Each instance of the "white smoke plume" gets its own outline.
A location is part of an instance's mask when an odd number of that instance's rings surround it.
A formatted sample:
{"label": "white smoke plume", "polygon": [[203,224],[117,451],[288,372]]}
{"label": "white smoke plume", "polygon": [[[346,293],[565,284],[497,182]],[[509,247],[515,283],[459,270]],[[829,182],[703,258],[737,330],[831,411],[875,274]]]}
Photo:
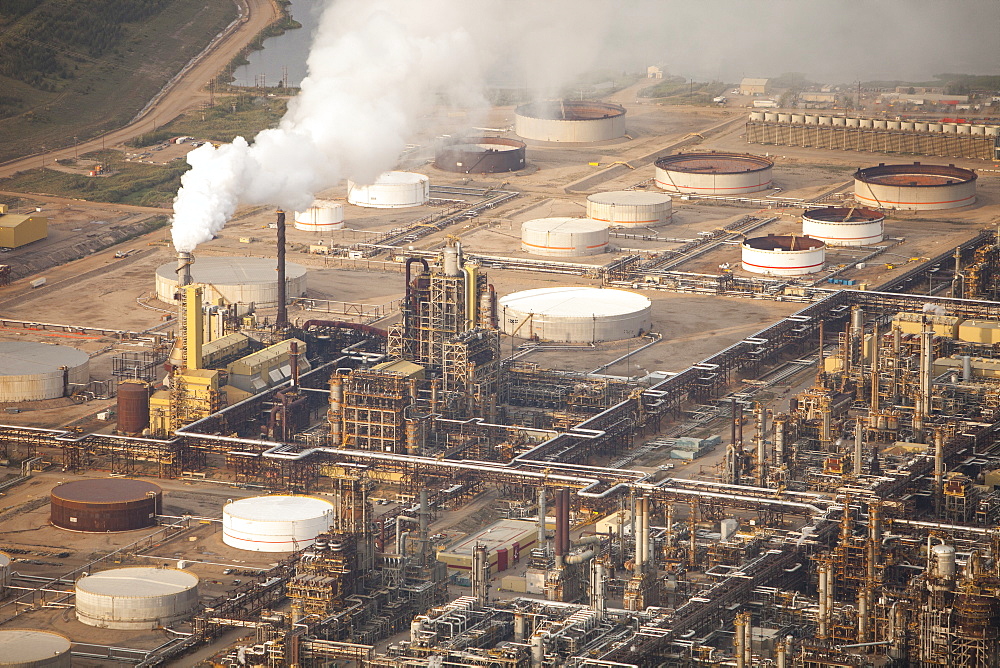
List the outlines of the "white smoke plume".
{"label": "white smoke plume", "polygon": [[[308,59],[308,74],[277,128],[262,131],[250,142],[241,137],[217,149],[208,143],[188,154],[191,169],[182,176],[182,186],[174,200],[173,241],[177,251],[190,251],[219,232],[241,204],[270,204],[297,211],[310,206],[315,193],[347,177],[361,183],[372,183],[379,174],[392,168],[416,130],[421,115],[442,101],[465,106],[482,103],[483,75],[504,52],[515,52],[530,69],[523,79],[534,85],[551,85],[587,67],[591,60],[576,53],[572,59],[554,45],[600,33],[600,17],[612,7],[608,3],[561,0],[546,3],[457,0],[331,0],[323,13]],[[511,16],[539,18],[531,30],[515,29]],[[591,4],[593,12],[580,12],[581,7]]]}

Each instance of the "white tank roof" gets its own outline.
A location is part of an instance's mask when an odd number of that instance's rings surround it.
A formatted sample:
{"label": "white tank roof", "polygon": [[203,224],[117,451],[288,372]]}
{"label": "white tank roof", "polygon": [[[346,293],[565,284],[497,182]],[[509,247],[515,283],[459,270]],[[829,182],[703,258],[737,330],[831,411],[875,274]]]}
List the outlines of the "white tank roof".
{"label": "white tank roof", "polygon": [[357,185],[378,185],[401,184],[417,184],[430,180],[427,176],[415,172],[397,171],[390,171],[379,175],[373,184],[363,184],[358,182]]}
{"label": "white tank roof", "polygon": [[312,519],[323,515],[331,511],[334,507],[332,503],[326,500],[307,496],[273,495],[241,499],[228,504],[223,508],[226,515],[243,520],[289,522]]}
{"label": "white tank roof", "polygon": [[608,229],[608,224],[587,218],[565,217],[552,217],[529,220],[522,224],[522,230],[570,233],[582,233],[602,231]]}
{"label": "white tank roof", "polygon": [[0,666],[13,665],[22,665],[34,662],[41,662],[71,651],[71,641],[66,637],[56,633],[38,630],[20,629],[0,630]]}
{"label": "white tank roof", "polygon": [[500,299],[500,304],[521,312],[542,314],[559,317],[591,316],[604,317],[630,314],[651,307],[651,301],[642,295],[622,290],[586,287],[558,287],[528,290],[510,294]]}
{"label": "white tank roof", "polygon": [[93,594],[116,597],[139,598],[162,596],[184,592],[198,585],[200,579],[191,572],[170,568],[136,567],[126,567],[99,572],[82,578],[76,582],[77,589]]}
{"label": "white tank roof", "polygon": [[89,356],[84,352],[74,348],[54,344],[22,341],[12,341],[10,342],[0,342],[0,376],[18,376],[39,374],[52,372],[63,366],[74,368],[89,362]]}
{"label": "white tank roof", "polygon": [[657,193],[645,191],[608,191],[590,195],[587,199],[592,202],[600,204],[633,205],[654,205],[666,203],[671,201],[670,196],[664,193]]}
{"label": "white tank roof", "polygon": [[[276,263],[275,259],[236,257],[196,257],[191,267],[192,282],[219,285],[237,285],[277,283]],[[156,275],[177,282],[177,263],[175,261],[159,266],[156,271]],[[292,262],[286,262],[286,280],[300,278],[306,274],[306,267]]]}

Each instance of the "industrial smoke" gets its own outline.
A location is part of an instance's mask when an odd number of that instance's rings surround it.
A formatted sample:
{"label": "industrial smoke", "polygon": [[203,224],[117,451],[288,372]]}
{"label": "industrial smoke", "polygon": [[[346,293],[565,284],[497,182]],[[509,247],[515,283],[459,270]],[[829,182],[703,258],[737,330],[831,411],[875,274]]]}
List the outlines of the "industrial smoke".
{"label": "industrial smoke", "polygon": [[[511,48],[528,68],[522,80],[538,88],[549,88],[591,65],[588,59],[551,58],[558,45],[590,35],[599,36],[602,15],[612,7],[603,3],[593,3],[595,10],[582,22],[578,4],[570,1],[497,3],[471,0],[339,0],[327,2],[308,59],[308,74],[278,127],[261,131],[251,142],[242,137],[218,148],[208,143],[188,154],[190,169],[182,178],[182,186],[174,200],[173,241],[177,251],[190,251],[218,233],[241,204],[271,204],[290,210],[304,210],[312,204],[315,193],[348,177],[358,183],[372,183],[381,172],[391,169],[417,129],[420,117],[441,101],[465,107],[484,107],[482,93],[487,72]],[[515,31],[498,28],[517,14],[534,16],[547,30]]]}

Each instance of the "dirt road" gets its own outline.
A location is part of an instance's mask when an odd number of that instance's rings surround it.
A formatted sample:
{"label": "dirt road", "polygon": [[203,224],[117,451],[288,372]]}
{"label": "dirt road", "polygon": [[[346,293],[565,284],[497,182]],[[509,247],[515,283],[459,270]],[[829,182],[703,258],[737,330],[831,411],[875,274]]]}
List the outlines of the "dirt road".
{"label": "dirt road", "polygon": [[[141,134],[152,131],[172,120],[202,101],[206,95],[201,89],[224,68],[228,62],[262,30],[280,15],[273,0],[237,0],[240,7],[240,16],[236,23],[214,41],[196,58],[188,69],[176,78],[154,103],[150,105],[139,119],[124,127],[79,145],[44,153],[45,157],[52,161],[118,144]],[[42,154],[35,154],[4,163],[0,167],[0,177],[7,177],[16,172],[36,167]]]}

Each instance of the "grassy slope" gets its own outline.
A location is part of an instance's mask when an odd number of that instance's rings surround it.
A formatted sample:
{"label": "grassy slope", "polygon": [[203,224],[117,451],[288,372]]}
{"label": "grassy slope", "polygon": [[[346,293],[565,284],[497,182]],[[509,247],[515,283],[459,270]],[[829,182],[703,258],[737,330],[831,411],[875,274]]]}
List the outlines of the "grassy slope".
{"label": "grassy slope", "polygon": [[172,0],[165,8],[145,23],[126,25],[127,36],[118,47],[95,61],[80,59],[73,63],[73,77],[60,82],[56,91],[48,92],[7,77],[0,76],[0,89],[6,94],[20,98],[17,115],[0,120],[0,161],[35,152],[41,145],[49,149],[73,145],[75,135],[83,139],[126,124],[172,76],[236,16],[236,8],[232,0]]}
{"label": "grassy slope", "polygon": [[[87,154],[83,157],[97,160],[114,173],[105,177],[92,177],[44,168],[26,170],[6,179],[0,179],[0,190],[47,194],[85,199],[90,201],[149,206],[165,206],[171,203],[180,185],[180,177],[189,168],[186,162],[178,160],[167,165],[154,165],[125,161],[121,152],[111,149]],[[224,99],[215,108],[190,112],[166,126],[153,137],[140,137],[155,140],[142,145],[151,145],[172,136],[185,135],[227,143],[239,133],[250,139],[263,129],[274,126],[285,111],[285,99],[264,97],[252,98],[248,96],[241,100]],[[236,113],[231,109],[236,102]]]}

